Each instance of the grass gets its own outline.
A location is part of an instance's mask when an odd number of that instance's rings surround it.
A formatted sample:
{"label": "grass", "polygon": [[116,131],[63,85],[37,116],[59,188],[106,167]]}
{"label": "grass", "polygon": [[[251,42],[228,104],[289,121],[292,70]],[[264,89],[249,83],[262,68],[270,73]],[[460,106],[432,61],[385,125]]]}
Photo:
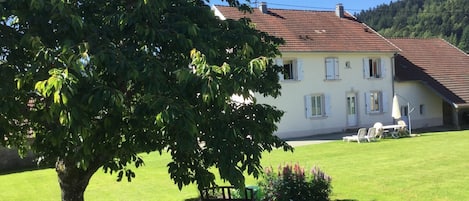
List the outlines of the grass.
{"label": "grass", "polygon": [[[264,166],[277,166],[284,163],[299,163],[307,168],[317,165],[333,178],[333,193],[332,198],[338,200],[358,200],[362,201],[387,200],[403,200],[424,201],[469,200],[469,196],[466,192],[469,185],[469,150],[469,131],[456,131],[426,134],[419,137],[398,139],[398,140],[389,139],[374,143],[345,143],[341,141],[297,147],[294,153],[286,153],[279,150],[264,154],[262,161]],[[186,199],[197,197],[198,193],[194,185],[187,187],[180,192],[169,178],[166,168],[166,164],[171,158],[167,155],[160,156],[156,153],[145,155],[146,166],[136,170],[137,176],[131,183],[125,182],[115,182],[116,177],[105,174],[101,171],[94,175],[85,193],[85,200],[120,201],[149,200],[182,201]],[[21,200],[59,200],[60,194],[54,169],[41,170],[10,174],[0,176],[0,200],[8,200],[12,201]],[[247,178],[247,184],[256,184],[254,178]]]}

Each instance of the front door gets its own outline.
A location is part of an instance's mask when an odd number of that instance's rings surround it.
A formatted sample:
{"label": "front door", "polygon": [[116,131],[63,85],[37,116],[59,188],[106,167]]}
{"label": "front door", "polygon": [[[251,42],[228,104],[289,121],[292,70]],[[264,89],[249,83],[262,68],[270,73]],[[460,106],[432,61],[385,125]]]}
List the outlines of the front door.
{"label": "front door", "polygon": [[349,93],[348,92],[346,101],[347,103],[347,112],[346,110],[347,116],[347,126],[351,127],[356,126],[357,126],[358,120],[358,118],[356,106],[357,105],[356,100],[356,94],[354,93]]}

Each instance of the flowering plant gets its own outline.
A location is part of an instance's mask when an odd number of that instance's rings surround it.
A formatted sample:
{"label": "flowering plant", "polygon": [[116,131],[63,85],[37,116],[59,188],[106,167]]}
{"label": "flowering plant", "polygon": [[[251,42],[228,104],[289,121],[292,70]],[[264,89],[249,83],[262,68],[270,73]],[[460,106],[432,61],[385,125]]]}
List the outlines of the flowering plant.
{"label": "flowering plant", "polygon": [[310,172],[305,172],[303,167],[301,167],[298,163],[294,165],[288,164],[278,167],[278,171],[276,174],[271,167],[266,168],[263,175],[264,179],[259,184],[263,194],[262,200],[265,201],[309,201],[313,200],[322,201],[328,201],[331,190],[331,177],[327,175],[317,167],[313,167]]}

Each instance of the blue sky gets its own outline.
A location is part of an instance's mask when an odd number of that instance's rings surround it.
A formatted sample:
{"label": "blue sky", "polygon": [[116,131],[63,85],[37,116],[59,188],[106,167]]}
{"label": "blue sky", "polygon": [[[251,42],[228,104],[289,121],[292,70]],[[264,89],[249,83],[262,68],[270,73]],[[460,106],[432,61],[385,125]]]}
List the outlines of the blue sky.
{"label": "blue sky", "polygon": [[[383,4],[389,4],[392,0],[258,0],[258,2],[267,2],[268,7],[273,8],[285,8],[289,9],[312,10],[334,10],[337,3],[343,3],[345,10],[351,13],[358,13],[362,10],[366,10],[377,6]],[[210,0],[210,5],[226,5],[226,2],[222,2],[221,0]],[[244,0],[240,0],[240,2],[245,2]],[[252,3],[255,0],[251,0]],[[395,2],[399,0],[394,0]]]}

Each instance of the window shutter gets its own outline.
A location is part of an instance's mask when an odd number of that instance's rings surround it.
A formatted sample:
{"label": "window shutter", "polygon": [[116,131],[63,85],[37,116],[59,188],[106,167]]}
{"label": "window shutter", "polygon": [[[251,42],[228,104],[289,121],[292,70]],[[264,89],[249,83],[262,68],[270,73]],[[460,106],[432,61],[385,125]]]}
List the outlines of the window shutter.
{"label": "window shutter", "polygon": [[384,78],[385,78],[386,74],[386,73],[385,59],[384,58],[380,58],[380,69],[381,77]]}
{"label": "window shutter", "polygon": [[334,78],[334,68],[332,59],[328,58],[327,57],[325,61],[326,69],[326,79],[329,80]]}
{"label": "window shutter", "polygon": [[369,58],[365,57],[364,59],[363,57],[363,68],[364,78],[369,78],[370,73],[369,68],[370,70],[369,62]]}
{"label": "window shutter", "polygon": [[305,97],[305,112],[306,118],[312,118],[312,97],[313,96],[307,95]]}
{"label": "window shutter", "polygon": [[335,61],[334,64],[335,62],[334,68],[335,66],[334,71],[335,75],[335,79],[339,79],[339,61],[336,57],[334,60]]}
{"label": "window shutter", "polygon": [[[276,58],[275,60],[275,64],[278,66],[282,67],[283,70],[283,59],[279,58]],[[283,81],[284,79],[284,74],[281,72],[278,73],[279,81]]]}
{"label": "window shutter", "polygon": [[388,99],[388,97],[387,93],[383,92],[381,92],[381,96],[382,110],[383,113],[387,113],[389,111],[390,103]]}
{"label": "window shutter", "polygon": [[324,114],[325,112],[324,116],[331,116],[331,110],[332,108],[331,99],[330,95],[324,95]]}
{"label": "window shutter", "polygon": [[296,59],[293,64],[294,66],[294,70],[296,70],[295,75],[296,75],[295,79],[298,80],[303,80],[304,76],[303,69],[303,61],[300,59]]}
{"label": "window shutter", "polygon": [[368,114],[369,112],[370,114],[370,95],[372,95],[368,92],[365,92],[365,105],[366,111],[364,112]]}

